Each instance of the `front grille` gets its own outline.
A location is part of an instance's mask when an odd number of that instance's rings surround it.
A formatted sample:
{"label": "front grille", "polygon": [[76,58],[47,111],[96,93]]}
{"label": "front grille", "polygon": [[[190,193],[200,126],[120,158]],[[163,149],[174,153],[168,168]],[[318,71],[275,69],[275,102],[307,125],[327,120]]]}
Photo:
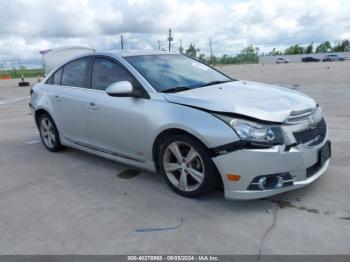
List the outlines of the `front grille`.
{"label": "front grille", "polygon": [[317,139],[311,143],[310,142],[310,146],[313,146],[318,144],[322,142],[326,136],[327,128],[327,127],[325,122],[323,118],[319,123],[317,123],[315,127],[306,129],[302,131],[295,132],[293,133],[295,138],[297,142],[297,144],[303,144],[315,139]]}

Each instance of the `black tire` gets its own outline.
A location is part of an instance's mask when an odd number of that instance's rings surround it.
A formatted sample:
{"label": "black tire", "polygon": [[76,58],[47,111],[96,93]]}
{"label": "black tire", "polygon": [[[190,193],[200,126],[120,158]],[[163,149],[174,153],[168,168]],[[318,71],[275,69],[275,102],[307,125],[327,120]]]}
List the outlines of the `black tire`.
{"label": "black tire", "polygon": [[18,85],[19,87],[30,86],[30,83],[29,82],[21,81],[23,82],[19,82]]}
{"label": "black tire", "polygon": [[[174,135],[176,136],[169,137],[160,147],[158,158],[160,170],[164,176],[167,183],[172,190],[181,195],[187,197],[191,198],[195,198],[210,192],[219,185],[219,174],[215,165],[210,156],[210,151],[201,143],[199,141],[188,135]],[[164,155],[169,146],[174,143],[183,143],[188,145],[195,149],[199,155],[203,163],[203,171],[204,177],[199,187],[194,190],[190,191],[186,191],[182,190],[173,184],[170,180],[168,176],[165,171],[164,164]]]}
{"label": "black tire", "polygon": [[339,61],[344,61],[344,59],[342,58],[340,58]]}
{"label": "black tire", "polygon": [[[46,114],[43,114],[39,117],[38,122],[38,127],[41,139],[42,142],[46,149],[50,151],[51,152],[56,152],[62,149],[63,147],[61,144],[59,137],[59,133],[54,121],[53,120],[50,115]],[[45,136],[43,133],[42,121],[46,121],[50,123],[51,125],[50,131],[51,129],[53,136],[54,134],[54,140],[50,139],[52,146],[49,145],[45,140]]]}

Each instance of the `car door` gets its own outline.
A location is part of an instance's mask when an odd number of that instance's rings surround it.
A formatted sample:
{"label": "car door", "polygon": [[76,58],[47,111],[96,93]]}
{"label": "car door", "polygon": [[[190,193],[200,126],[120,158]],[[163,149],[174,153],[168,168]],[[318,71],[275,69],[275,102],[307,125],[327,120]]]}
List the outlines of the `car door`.
{"label": "car door", "polygon": [[90,93],[86,91],[86,83],[88,67],[90,58],[88,56],[83,58],[77,59],[68,63],[59,69],[53,76],[52,106],[55,120],[61,136],[70,142],[84,145],[89,143],[88,135],[86,125],[85,106],[89,98]]}
{"label": "car door", "polygon": [[144,159],[142,149],[142,135],[143,131],[142,127],[146,126],[142,111],[143,106],[149,99],[145,99],[132,97],[113,97],[108,95],[105,91],[110,84],[120,81],[130,81],[134,88],[140,87],[138,83],[132,75],[120,64],[116,61],[105,57],[96,57],[92,63],[91,72],[89,77],[91,90],[94,93],[86,107],[87,111],[87,123],[88,131],[91,143],[96,149],[123,157],[141,161]]}

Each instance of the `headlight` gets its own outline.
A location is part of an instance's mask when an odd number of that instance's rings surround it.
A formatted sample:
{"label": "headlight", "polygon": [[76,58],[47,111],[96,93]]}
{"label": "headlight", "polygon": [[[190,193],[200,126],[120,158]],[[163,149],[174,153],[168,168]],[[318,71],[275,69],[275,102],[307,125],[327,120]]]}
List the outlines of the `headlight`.
{"label": "headlight", "polygon": [[231,126],[241,139],[242,140],[251,142],[255,144],[265,144],[270,145],[283,144],[283,136],[280,127],[271,125],[260,124],[253,122],[245,120],[240,119],[232,118],[225,116],[214,114]]}

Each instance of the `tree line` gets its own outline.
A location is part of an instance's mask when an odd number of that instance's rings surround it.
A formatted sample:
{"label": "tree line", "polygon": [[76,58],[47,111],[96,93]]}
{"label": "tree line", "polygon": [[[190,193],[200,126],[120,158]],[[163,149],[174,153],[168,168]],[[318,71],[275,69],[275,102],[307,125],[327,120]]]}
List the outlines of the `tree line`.
{"label": "tree line", "polygon": [[285,55],[306,54],[320,53],[335,52],[343,52],[350,51],[350,41],[346,39],[335,43],[334,43],[333,47],[330,41],[325,41],[321,43],[314,48],[314,46],[313,42],[305,46],[301,46],[297,44],[289,47],[284,50],[284,52],[280,51],[279,51],[274,48],[267,54],[270,55]]}
{"label": "tree line", "polygon": [[[191,43],[187,49],[185,49],[181,46],[178,51],[181,53],[199,60],[207,64],[237,64],[254,63],[258,63],[258,56],[259,48],[252,45],[250,45],[241,50],[237,55],[232,56],[225,54],[219,57],[212,55],[207,55],[199,51],[201,50]],[[312,54],[315,53],[340,52],[350,51],[350,40],[343,40],[336,43],[332,46],[331,41],[325,41],[321,43],[315,47],[313,43],[303,46],[296,44],[291,46],[287,48],[283,51],[277,50],[274,47],[267,55],[277,56],[280,55]]]}
{"label": "tree line", "polygon": [[225,54],[220,57],[218,57],[214,55],[207,55],[203,53],[201,53],[199,48],[196,48],[195,44],[191,43],[189,47],[187,49],[183,49],[181,46],[179,50],[181,53],[199,60],[207,64],[233,64],[254,63],[258,63],[258,56],[259,48],[252,45],[250,45],[247,47],[241,50],[239,54],[232,56]]}

